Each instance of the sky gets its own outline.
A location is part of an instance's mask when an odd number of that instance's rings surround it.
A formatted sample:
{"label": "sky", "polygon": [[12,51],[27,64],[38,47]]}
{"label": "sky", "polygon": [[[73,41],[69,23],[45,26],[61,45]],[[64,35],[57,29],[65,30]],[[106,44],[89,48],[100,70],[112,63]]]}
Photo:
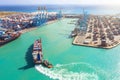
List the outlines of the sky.
{"label": "sky", "polygon": [[58,5],[63,4],[71,4],[84,5],[120,5],[120,1],[118,0],[0,0],[0,5],[32,5],[45,4],[60,4]]}

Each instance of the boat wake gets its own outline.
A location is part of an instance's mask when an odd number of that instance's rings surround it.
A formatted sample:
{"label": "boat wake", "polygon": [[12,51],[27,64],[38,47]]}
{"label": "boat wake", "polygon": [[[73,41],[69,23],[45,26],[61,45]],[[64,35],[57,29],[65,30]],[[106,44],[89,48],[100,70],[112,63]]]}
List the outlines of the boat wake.
{"label": "boat wake", "polygon": [[[88,64],[78,63],[73,63],[69,64],[64,64],[62,65],[58,64],[55,66],[53,67],[55,68],[49,69],[44,67],[40,65],[36,65],[35,68],[41,73],[45,75],[51,77],[49,78],[53,79],[57,80],[55,79],[60,80],[99,80],[98,74],[96,73],[93,67]],[[89,67],[86,69],[85,69],[88,65]],[[89,69],[89,73],[88,71]]]}

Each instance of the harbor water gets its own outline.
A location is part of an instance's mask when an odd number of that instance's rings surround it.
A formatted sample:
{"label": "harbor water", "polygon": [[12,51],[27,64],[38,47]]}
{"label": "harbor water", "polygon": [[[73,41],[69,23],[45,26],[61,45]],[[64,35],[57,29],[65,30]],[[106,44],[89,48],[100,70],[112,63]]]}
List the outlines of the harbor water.
{"label": "harbor water", "polygon": [[[105,49],[86,47],[82,46],[78,46],[72,45],[73,38],[69,38],[70,32],[74,29],[75,25],[73,24],[68,24],[72,21],[77,19],[62,19],[51,24],[42,26],[43,27],[38,27],[37,29],[23,34],[16,40],[9,43],[5,45],[0,48],[0,80],[49,80],[119,80],[120,78],[120,46],[110,49]],[[36,65],[33,64],[32,53],[32,45],[35,40],[41,38],[42,40],[43,53],[44,59],[46,59],[51,63],[53,64],[54,68],[50,69],[45,68],[39,65],[34,66]]]}

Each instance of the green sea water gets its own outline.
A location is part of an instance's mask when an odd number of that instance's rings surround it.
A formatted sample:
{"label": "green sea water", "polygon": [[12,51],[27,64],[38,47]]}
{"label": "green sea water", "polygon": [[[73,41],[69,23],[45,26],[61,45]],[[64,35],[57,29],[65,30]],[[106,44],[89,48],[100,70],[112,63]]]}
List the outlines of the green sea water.
{"label": "green sea water", "polygon": [[[5,45],[0,48],[0,80],[55,80],[104,80],[120,80],[120,46],[118,46],[112,49],[103,49],[80,46],[78,46],[72,45],[73,38],[69,38],[70,32],[74,29],[75,25],[73,24],[69,24],[72,20],[76,20],[74,19],[63,19],[54,23],[40,27],[35,30],[22,34],[18,39],[9,43]],[[39,65],[34,65],[33,63],[31,53],[32,55],[32,45],[35,40],[41,38],[42,38],[42,42],[43,52],[44,59],[46,59],[53,64],[54,68],[50,69],[45,68]]]}

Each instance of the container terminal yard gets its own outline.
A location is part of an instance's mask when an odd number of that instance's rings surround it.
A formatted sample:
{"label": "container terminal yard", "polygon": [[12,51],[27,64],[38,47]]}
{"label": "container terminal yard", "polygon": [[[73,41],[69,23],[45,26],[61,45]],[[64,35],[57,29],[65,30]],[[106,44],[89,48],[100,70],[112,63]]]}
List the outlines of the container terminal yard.
{"label": "container terminal yard", "polygon": [[88,46],[95,47],[104,48],[108,48],[106,49],[112,48],[116,46],[120,43],[120,22],[119,24],[120,19],[114,16],[102,15],[89,15],[89,16],[85,14],[83,14],[85,15],[80,18],[79,19],[77,23],[76,28],[75,28],[73,32],[72,30],[72,36],[76,37],[75,38],[73,42],[73,44],[77,45]]}
{"label": "container terminal yard", "polygon": [[[13,15],[12,12],[1,12],[0,25],[0,46],[4,44],[14,40],[18,38],[20,35],[20,33],[23,33],[30,30],[26,30],[29,29],[31,30],[35,28],[36,27],[41,26],[46,24],[50,24],[48,23],[53,22],[61,18],[62,16],[61,11],[57,12],[47,12],[47,11],[46,7],[42,6],[44,7],[38,7],[38,11],[37,12],[29,13],[24,13],[20,12],[22,13],[13,12]],[[15,37],[10,35],[14,35],[13,34],[18,36]],[[12,33],[10,34],[7,33]],[[31,27],[32,29],[30,29]],[[18,34],[19,32],[19,36]],[[9,14],[11,15],[8,15]]]}

